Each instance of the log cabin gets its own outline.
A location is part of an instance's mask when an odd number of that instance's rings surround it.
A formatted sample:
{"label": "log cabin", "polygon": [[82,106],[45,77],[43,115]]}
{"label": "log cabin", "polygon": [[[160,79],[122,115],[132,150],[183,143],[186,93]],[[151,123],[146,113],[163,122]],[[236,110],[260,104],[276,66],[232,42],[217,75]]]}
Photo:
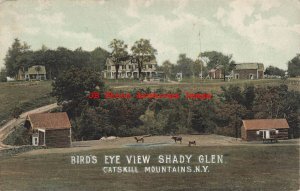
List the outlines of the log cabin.
{"label": "log cabin", "polygon": [[66,112],[58,112],[56,113],[41,113],[29,114],[26,119],[25,123],[25,127],[26,127],[30,130],[32,137],[32,145],[36,146],[59,147],[71,147],[71,124],[69,120],[68,116]]}
{"label": "log cabin", "polygon": [[242,120],[243,124],[241,128],[241,137],[243,140],[250,141],[258,141],[263,140],[263,137],[267,139],[269,138],[280,139],[278,140],[288,139],[288,133],[289,127],[288,123],[286,119],[253,119],[251,120]]}

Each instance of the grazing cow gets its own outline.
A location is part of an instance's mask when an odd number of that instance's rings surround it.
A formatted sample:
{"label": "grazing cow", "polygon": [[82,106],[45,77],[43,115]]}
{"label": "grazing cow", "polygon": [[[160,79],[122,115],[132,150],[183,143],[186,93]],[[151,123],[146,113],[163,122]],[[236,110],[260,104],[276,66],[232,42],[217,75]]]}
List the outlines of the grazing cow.
{"label": "grazing cow", "polygon": [[172,139],[176,142],[174,143],[177,143],[177,141],[181,141],[179,142],[182,143],[182,137],[178,136],[174,136],[170,138]]}
{"label": "grazing cow", "polygon": [[134,138],[138,144],[139,140],[140,141],[143,143],[144,143],[144,138],[142,137],[134,137]]}
{"label": "grazing cow", "polygon": [[189,141],[189,142],[188,146],[195,145],[196,147],[196,141]]}

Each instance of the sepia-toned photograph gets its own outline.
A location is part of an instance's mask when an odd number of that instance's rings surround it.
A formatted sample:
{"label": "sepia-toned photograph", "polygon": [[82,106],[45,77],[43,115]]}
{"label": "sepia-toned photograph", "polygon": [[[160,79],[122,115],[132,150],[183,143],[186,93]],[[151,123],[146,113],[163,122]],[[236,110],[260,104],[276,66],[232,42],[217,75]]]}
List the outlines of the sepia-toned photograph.
{"label": "sepia-toned photograph", "polygon": [[213,191],[300,191],[300,20],[300,0],[0,0],[0,191]]}

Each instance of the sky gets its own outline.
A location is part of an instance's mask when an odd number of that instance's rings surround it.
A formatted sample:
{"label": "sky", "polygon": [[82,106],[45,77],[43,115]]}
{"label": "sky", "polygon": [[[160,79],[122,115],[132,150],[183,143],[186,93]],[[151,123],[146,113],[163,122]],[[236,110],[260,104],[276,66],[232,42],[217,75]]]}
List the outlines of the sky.
{"label": "sky", "polygon": [[50,0],[0,0],[0,68],[4,66],[4,57],[16,37],[29,44],[33,50],[38,50],[44,45],[49,48],[66,47],[73,50],[79,47],[89,51],[99,46],[111,52],[108,45],[114,38],[124,40],[130,48],[133,43],[141,38],[149,39],[152,45],[157,51],[157,60],[159,65],[166,60],[176,63],[179,54],[184,53],[192,59],[196,59],[200,51],[219,51],[226,55],[232,55],[234,60],[238,63],[247,62],[262,62],[266,67],[271,65],[287,70],[287,62],[300,52],[300,0]]}

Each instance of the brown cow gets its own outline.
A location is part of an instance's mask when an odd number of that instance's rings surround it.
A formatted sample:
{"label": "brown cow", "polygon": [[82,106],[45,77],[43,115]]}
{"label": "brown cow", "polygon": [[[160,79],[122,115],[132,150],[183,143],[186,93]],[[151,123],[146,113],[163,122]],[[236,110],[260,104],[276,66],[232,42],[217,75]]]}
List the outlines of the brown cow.
{"label": "brown cow", "polygon": [[179,142],[182,143],[182,137],[178,136],[172,136],[171,139],[172,139],[176,142],[174,143],[177,143],[177,141],[181,141]]}
{"label": "brown cow", "polygon": [[134,138],[138,144],[139,140],[140,141],[143,143],[144,143],[144,138],[142,137],[134,137]]}
{"label": "brown cow", "polygon": [[195,140],[193,141],[189,141],[189,142],[188,146],[195,145],[196,147],[196,141]]}

